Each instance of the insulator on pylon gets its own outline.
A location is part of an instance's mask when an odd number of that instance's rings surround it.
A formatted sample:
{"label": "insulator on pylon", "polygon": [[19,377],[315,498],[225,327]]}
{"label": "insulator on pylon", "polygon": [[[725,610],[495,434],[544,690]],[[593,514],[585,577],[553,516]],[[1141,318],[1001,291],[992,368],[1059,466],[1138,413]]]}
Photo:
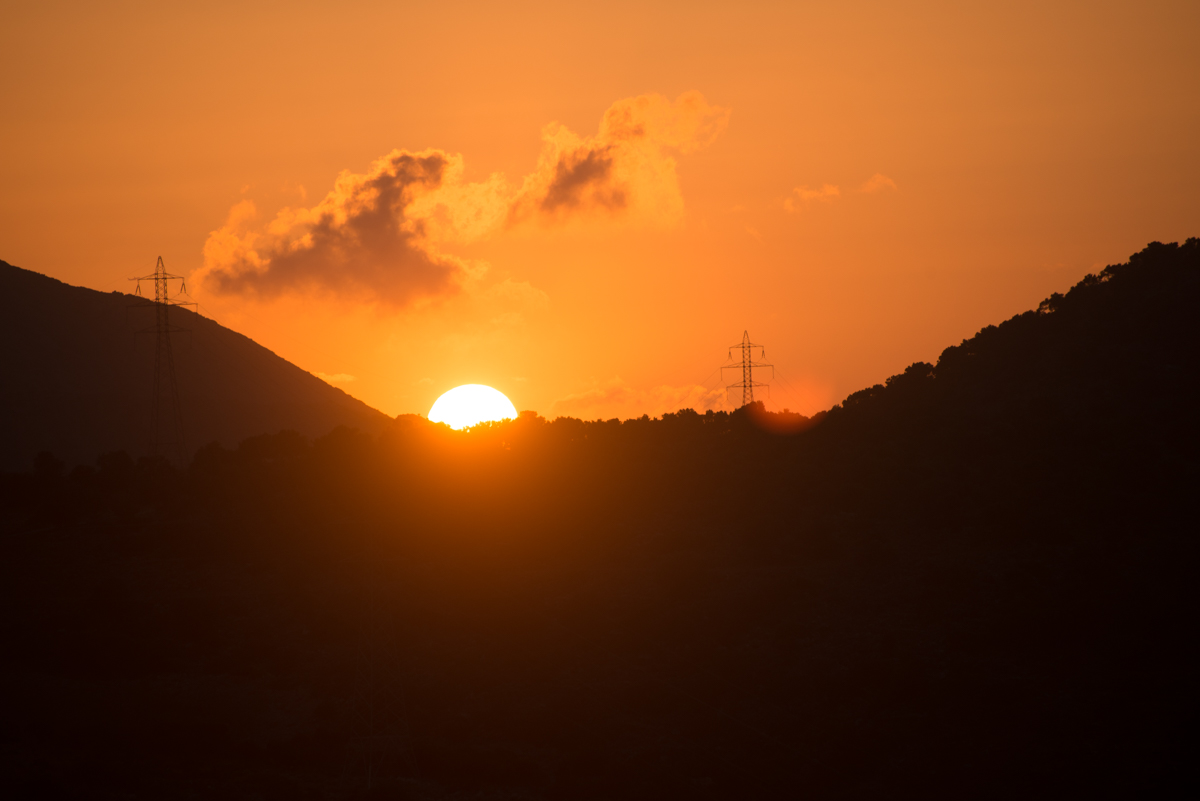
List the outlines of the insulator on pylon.
{"label": "insulator on pylon", "polygon": [[744,331],[742,343],[729,347],[729,358],[732,358],[732,350],[737,347],[741,352],[741,362],[725,366],[721,369],[741,368],[742,372],[742,380],[738,383],[727,385],[727,389],[742,389],[743,396],[741,406],[745,406],[754,402],[754,387],[765,387],[769,384],[754,381],[753,368],[771,368],[773,373],[773,365],[762,362],[754,362],[752,353],[755,348],[760,349],[760,358],[765,358],[765,350],[763,346],[752,343],[748,335],[748,331]]}

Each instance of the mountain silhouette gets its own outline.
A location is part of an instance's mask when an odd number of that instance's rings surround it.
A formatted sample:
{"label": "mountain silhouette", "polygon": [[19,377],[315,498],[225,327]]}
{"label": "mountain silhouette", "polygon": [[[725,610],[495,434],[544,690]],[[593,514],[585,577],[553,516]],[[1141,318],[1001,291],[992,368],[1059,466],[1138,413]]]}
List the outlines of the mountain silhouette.
{"label": "mountain silhouette", "polygon": [[770,413],[757,404],[729,413],[683,412],[623,421],[546,420],[533,413],[460,432],[406,415],[371,433],[341,427],[315,439],[272,427],[236,445],[202,446],[186,469],[112,453],[69,471],[47,452],[21,472],[0,475],[0,785],[15,797],[441,799],[643,799],[1171,797],[1193,780],[1197,537],[1193,525],[1199,451],[1200,239],[1153,245],[1042,303],[812,417]]}
{"label": "mountain silhouette", "polygon": [[[135,306],[144,299],[121,293],[104,293],[68,284],[0,261],[0,360],[6,373],[0,387],[0,469],[26,469],[39,451],[48,450],[72,463],[92,463],[99,453],[123,449],[136,456],[148,449],[150,430],[154,335],[134,333],[153,324],[153,311]],[[232,446],[249,436],[286,427],[316,437],[340,425],[378,432],[388,417],[295,366],[247,338],[189,310],[174,307],[170,320],[189,332],[172,335],[186,446],[189,452],[214,440]]]}

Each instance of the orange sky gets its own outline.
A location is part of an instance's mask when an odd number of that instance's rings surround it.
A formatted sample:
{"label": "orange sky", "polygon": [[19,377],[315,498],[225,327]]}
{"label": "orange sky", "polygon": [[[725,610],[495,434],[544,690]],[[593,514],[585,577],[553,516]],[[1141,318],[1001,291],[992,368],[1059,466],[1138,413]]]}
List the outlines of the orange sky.
{"label": "orange sky", "polygon": [[102,291],[128,287],[125,277],[150,272],[159,254],[172,272],[187,274],[202,311],[390,414],[427,411],[438,394],[463,382],[494,385],[522,409],[595,418],[728,404],[712,373],[747,328],[788,382],[772,388],[772,404],[811,413],[1012,315],[1147,244],[1200,235],[1200,3],[1010,3],[983,11],[957,3],[621,4],[563,4],[207,3],[185,11],[150,3],[7,5],[0,31],[0,93],[5,111],[0,154],[0,259]]}

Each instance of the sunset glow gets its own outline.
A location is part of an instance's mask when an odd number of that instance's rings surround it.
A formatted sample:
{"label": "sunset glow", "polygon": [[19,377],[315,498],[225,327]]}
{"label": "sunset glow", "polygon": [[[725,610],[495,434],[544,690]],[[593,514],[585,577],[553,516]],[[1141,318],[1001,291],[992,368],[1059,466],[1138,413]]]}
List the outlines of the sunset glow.
{"label": "sunset glow", "polygon": [[[104,291],[127,290],[126,278],[161,254],[208,316],[315,375],[350,376],[336,385],[387,415],[422,413],[461,375],[498,385],[520,380],[522,406],[546,416],[597,419],[734,408],[719,378],[709,378],[743,329],[755,333],[788,383],[773,386],[767,407],[811,414],[1016,312],[1155,241],[1192,237],[1200,209],[1200,118],[1186,98],[1200,96],[1196,3],[1104,4],[766,3],[675,5],[616,3],[604,11],[558,4],[400,4],[366,1],[278,9],[258,2],[155,7],[25,4],[0,26],[7,143],[0,192],[0,258],[64,281]],[[151,69],[133,55],[156,41],[170,41],[178,59]],[[421,31],[397,46],[396,31]]]}
{"label": "sunset glow", "polygon": [[483,422],[498,421],[517,417],[517,410],[508,398],[501,392],[485,385],[469,384],[457,387],[440,396],[429,411],[428,417],[429,421],[445,423],[457,431]]}
{"label": "sunset glow", "polygon": [[1177,523],[1194,515],[1200,448],[1200,0],[603,2],[91,2],[6,2],[0,27],[0,549],[6,754],[3,784],[61,797],[235,797],[475,799],[939,797],[977,786],[998,797],[1153,797],[1193,781],[1190,656],[1196,546]]}

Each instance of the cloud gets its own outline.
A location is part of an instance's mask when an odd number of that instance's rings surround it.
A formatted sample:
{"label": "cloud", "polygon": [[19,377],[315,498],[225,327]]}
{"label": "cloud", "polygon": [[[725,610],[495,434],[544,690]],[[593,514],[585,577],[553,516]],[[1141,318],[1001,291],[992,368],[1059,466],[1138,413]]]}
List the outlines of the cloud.
{"label": "cloud", "polygon": [[555,401],[551,406],[551,416],[569,416],[589,419],[618,417],[626,419],[647,414],[654,417],[688,407],[702,413],[708,410],[729,410],[733,408],[728,402],[726,388],[720,387],[711,390],[701,385],[673,386],[663,385],[646,390],[631,387],[618,376],[580,392],[568,395]]}
{"label": "cloud", "polygon": [[544,191],[537,199],[537,206],[540,211],[552,215],[564,209],[575,210],[587,205],[612,210],[626,207],[628,200],[626,188],[615,181],[613,173],[614,153],[612,144],[594,149],[583,146],[556,156],[553,175]]}
{"label": "cloud", "polygon": [[484,182],[468,182],[461,180],[466,165],[461,155],[448,156],[441,183],[435,188],[415,196],[405,210],[407,217],[420,223],[429,242],[440,244],[466,244],[476,241],[501,228],[512,203],[513,191],[502,174],[494,173]]}
{"label": "cloud", "polygon": [[676,156],[694,152],[712,143],[728,124],[730,110],[709,104],[699,92],[687,92],[672,102],[662,95],[650,94],[617,101],[605,111],[597,135],[583,138],[556,122],[543,128],[543,148],[536,170],[525,178],[510,211],[509,225],[535,219],[544,224],[589,216],[607,218],[622,216],[656,224],[673,224],[681,218],[683,205],[676,172]]}
{"label": "cloud", "polygon": [[234,205],[225,226],[211,234],[205,244],[202,282],[217,293],[246,295],[269,299],[289,291],[306,291],[358,297],[398,306],[408,305],[423,298],[455,293],[470,271],[463,261],[437,253],[430,245],[424,220],[407,215],[406,210],[416,198],[440,186],[457,158],[432,149],[418,153],[396,150],[375,161],[364,175],[343,171],[326,197],[313,208],[282,209],[263,232],[245,231],[256,212],[250,200]]}
{"label": "cloud", "polygon": [[793,191],[794,197],[789,197],[784,200],[784,207],[787,212],[798,212],[802,206],[814,201],[829,202],[840,197],[840,190],[836,185],[825,184],[819,189],[812,189],[807,186],[796,187]]}
{"label": "cloud", "polygon": [[896,183],[888,177],[880,173],[876,173],[863,184],[860,191],[866,193],[872,193],[886,189],[895,190],[897,189]]}
{"label": "cloud", "polygon": [[356,380],[356,377],[352,375],[342,373],[330,375],[321,372],[317,372],[313,374],[327,383],[350,382]]}
{"label": "cloud", "polygon": [[481,182],[465,182],[463,156],[433,149],[415,153],[398,149],[376,160],[364,174],[343,171],[322,201],[311,208],[284,208],[263,228],[255,229],[256,208],[249,199],[234,205],[224,226],[209,235],[198,280],[215,293],[269,300],[286,293],[324,294],[403,307],[477,288],[488,267],[443,253],[444,246],[468,243],[530,221],[548,225],[587,219],[621,219],[669,225],[681,220],[683,204],[675,169],[675,157],[708,146],[726,126],[730,110],[710,105],[698,92],[686,92],[673,102],[655,93],[616,101],[604,114],[597,135],[582,138],[557,122],[543,128],[543,148],[534,171],[514,184],[498,173]]}

